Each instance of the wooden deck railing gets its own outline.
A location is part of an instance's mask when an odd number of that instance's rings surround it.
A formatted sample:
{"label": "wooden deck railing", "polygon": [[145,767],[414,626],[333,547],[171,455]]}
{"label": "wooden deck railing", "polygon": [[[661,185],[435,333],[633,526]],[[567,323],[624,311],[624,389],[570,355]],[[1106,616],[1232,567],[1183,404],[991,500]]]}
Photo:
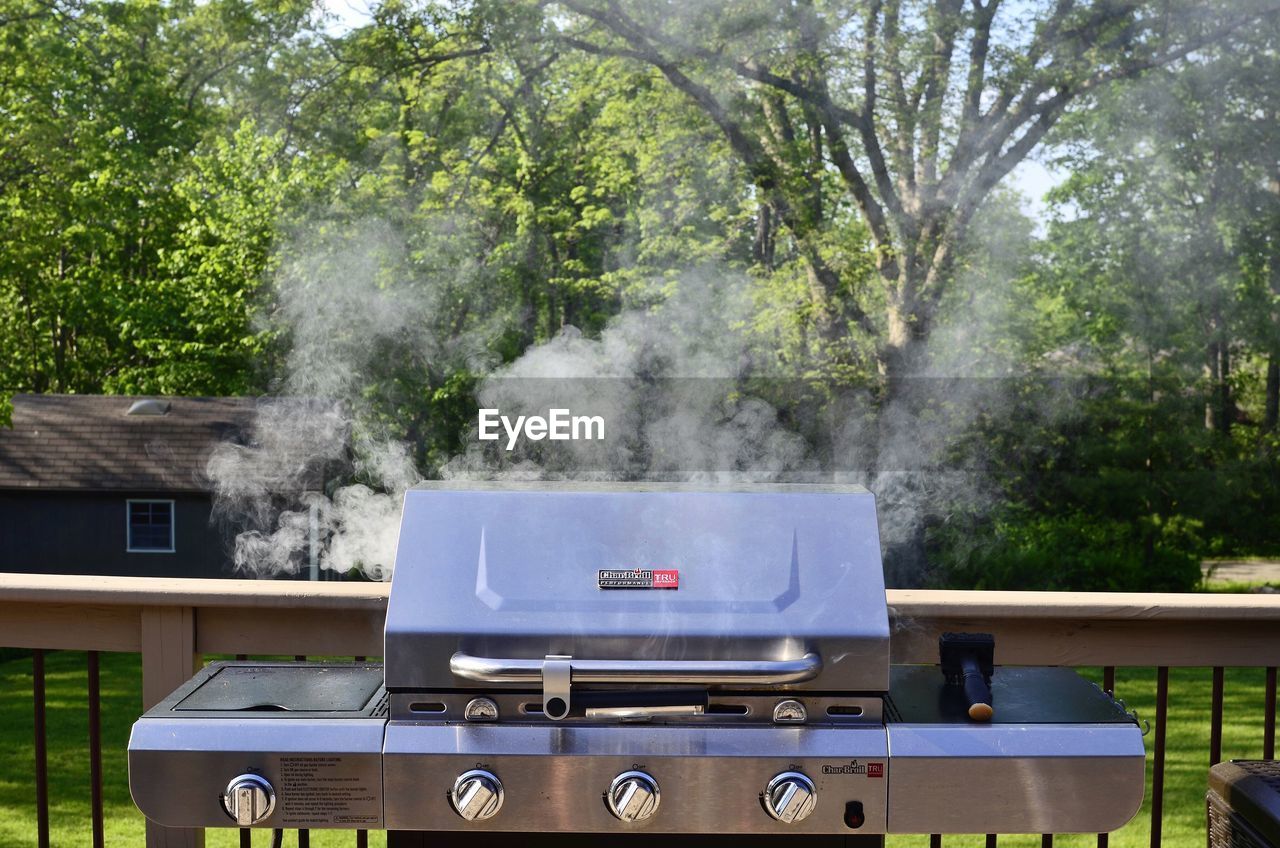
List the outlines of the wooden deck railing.
{"label": "wooden deck railing", "polygon": [[[43,651],[64,649],[88,651],[90,745],[93,845],[102,846],[100,737],[98,731],[98,651],[138,652],[142,655],[144,709],[156,703],[191,675],[205,654],[324,656],[379,656],[382,650],[381,634],[388,586],[364,583],[47,576],[0,573],[0,647],[33,648],[36,811],[39,848],[49,845]],[[936,663],[938,635],[944,631],[981,631],[995,634],[1000,664],[1102,667],[1108,689],[1117,667],[1152,666],[1157,669],[1152,805],[1151,845],[1160,848],[1162,810],[1169,667],[1209,667],[1214,669],[1208,763],[1218,762],[1221,752],[1225,666],[1267,669],[1263,756],[1274,757],[1276,669],[1280,664],[1280,597],[1263,595],[1110,594],[889,590],[894,663]],[[200,846],[201,832],[165,830],[148,824],[147,846]]]}

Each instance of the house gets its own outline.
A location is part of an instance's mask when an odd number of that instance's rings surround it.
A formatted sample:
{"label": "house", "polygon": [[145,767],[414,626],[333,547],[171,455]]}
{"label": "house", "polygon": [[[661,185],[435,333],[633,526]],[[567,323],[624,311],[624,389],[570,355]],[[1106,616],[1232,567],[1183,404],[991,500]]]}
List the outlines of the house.
{"label": "house", "polygon": [[116,575],[214,577],[231,575],[229,532],[211,521],[213,498],[204,470],[215,444],[227,440],[242,441],[249,432],[257,402],[251,398],[132,397],[77,395],[18,395],[13,398],[12,429],[0,427],[0,571]]}

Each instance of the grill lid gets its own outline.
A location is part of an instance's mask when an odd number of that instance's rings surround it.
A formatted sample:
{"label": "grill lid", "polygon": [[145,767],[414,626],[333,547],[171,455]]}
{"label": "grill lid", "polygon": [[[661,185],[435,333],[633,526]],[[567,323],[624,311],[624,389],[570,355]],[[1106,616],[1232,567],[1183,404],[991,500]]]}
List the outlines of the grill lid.
{"label": "grill lid", "polygon": [[558,661],[556,674],[571,674],[574,683],[704,683],[749,688],[780,686],[818,690],[880,692],[888,688],[888,625],[873,496],[860,487],[752,486],[718,491],[671,485],[423,484],[406,495],[385,631],[385,680],[389,689],[539,687],[547,656],[571,657],[571,670]]}

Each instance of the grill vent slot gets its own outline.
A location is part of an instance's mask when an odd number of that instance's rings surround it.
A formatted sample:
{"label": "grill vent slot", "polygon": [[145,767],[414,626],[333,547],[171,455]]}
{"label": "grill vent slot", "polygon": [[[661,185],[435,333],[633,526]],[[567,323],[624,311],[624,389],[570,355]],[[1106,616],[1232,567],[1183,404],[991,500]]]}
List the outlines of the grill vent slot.
{"label": "grill vent slot", "polygon": [[842,718],[859,717],[863,715],[863,709],[861,706],[849,705],[830,705],[826,711],[828,716],[835,718]]}
{"label": "grill vent slot", "polygon": [[446,711],[446,707],[444,703],[440,702],[414,702],[409,705],[410,711],[415,713],[442,714]]}
{"label": "grill vent slot", "polygon": [[705,714],[710,715],[746,715],[750,714],[750,709],[748,705],[740,704],[710,703],[705,710]]}

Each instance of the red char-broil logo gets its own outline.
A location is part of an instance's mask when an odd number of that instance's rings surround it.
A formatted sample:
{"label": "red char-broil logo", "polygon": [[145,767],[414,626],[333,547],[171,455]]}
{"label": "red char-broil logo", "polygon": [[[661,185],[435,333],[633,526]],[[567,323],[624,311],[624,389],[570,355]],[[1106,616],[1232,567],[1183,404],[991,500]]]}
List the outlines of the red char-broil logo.
{"label": "red char-broil logo", "polygon": [[679,589],[679,571],[674,569],[661,570],[647,569],[632,569],[630,570],[599,570],[598,575],[598,587],[602,589]]}
{"label": "red char-broil logo", "polygon": [[856,760],[852,760],[847,763],[836,765],[822,765],[822,771],[823,775],[864,775],[868,778],[884,778],[884,763],[860,763]]}

